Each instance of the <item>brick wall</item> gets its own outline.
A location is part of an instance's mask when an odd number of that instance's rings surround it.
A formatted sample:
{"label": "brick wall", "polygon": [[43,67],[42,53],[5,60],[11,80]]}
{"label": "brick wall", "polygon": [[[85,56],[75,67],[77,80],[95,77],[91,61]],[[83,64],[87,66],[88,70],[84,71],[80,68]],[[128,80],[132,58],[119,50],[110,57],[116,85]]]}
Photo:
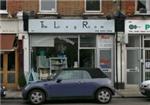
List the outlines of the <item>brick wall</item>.
{"label": "brick wall", "polygon": [[9,14],[14,15],[18,12],[17,11],[23,10],[24,11],[33,11],[38,12],[39,5],[38,0],[7,0],[7,9]]}
{"label": "brick wall", "polygon": [[[84,0],[58,0],[57,6],[57,10],[60,15],[65,16],[63,15],[68,16],[79,16],[83,15],[85,7],[83,6],[85,6],[84,2],[86,1]],[[39,12],[39,0],[6,0],[8,1],[7,3],[8,13],[12,14],[13,15],[17,13],[17,11],[21,10],[26,11],[34,11],[35,13]],[[102,3],[102,13],[104,13],[104,16],[109,15],[113,15],[117,9],[117,4],[115,3],[111,0],[103,0]],[[122,0],[122,9],[123,13],[127,14],[128,15],[133,15],[135,10],[134,11],[135,7],[135,1],[133,0],[128,0],[130,1],[124,0]]]}
{"label": "brick wall", "polygon": [[58,8],[58,13],[61,15],[78,15],[76,16],[81,15],[82,15],[84,11],[84,0],[69,0],[71,1],[67,0],[58,0],[58,5],[57,10]]}

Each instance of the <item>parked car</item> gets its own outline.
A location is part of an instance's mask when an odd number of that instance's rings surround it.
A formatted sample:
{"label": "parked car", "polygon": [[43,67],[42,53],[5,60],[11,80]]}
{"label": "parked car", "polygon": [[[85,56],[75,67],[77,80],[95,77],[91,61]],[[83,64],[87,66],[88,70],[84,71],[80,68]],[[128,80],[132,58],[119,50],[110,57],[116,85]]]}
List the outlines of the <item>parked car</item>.
{"label": "parked car", "polygon": [[146,95],[144,96],[150,97],[150,80],[145,80],[147,81],[143,81],[140,86],[140,90],[141,94]]}
{"label": "parked car", "polygon": [[1,97],[5,97],[6,95],[6,90],[4,86],[0,86],[0,91]]}
{"label": "parked car", "polygon": [[80,68],[67,68],[69,69],[64,69],[59,72],[52,80],[40,81],[30,84],[27,85],[22,92],[23,97],[25,100],[29,100],[32,104],[40,104],[46,101],[47,100],[58,99],[62,98],[64,99],[73,98],[71,99],[78,98],[87,98],[96,99],[98,102],[103,103],[108,103],[111,101],[112,97],[115,93],[112,83],[108,78],[100,69],[96,68],[92,69]]}

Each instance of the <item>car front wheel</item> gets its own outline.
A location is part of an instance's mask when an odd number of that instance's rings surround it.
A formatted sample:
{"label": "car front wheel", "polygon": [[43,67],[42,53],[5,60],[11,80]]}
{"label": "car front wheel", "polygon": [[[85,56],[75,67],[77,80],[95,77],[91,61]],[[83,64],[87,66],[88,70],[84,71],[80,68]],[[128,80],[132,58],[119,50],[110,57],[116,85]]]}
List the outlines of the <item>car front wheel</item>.
{"label": "car front wheel", "polygon": [[105,104],[105,103],[109,103],[111,101],[112,95],[109,89],[105,88],[101,89],[99,89],[96,94],[96,98],[98,102]]}
{"label": "car front wheel", "polygon": [[45,100],[45,95],[43,91],[39,90],[32,90],[29,95],[29,100],[32,104],[37,105],[43,103]]}

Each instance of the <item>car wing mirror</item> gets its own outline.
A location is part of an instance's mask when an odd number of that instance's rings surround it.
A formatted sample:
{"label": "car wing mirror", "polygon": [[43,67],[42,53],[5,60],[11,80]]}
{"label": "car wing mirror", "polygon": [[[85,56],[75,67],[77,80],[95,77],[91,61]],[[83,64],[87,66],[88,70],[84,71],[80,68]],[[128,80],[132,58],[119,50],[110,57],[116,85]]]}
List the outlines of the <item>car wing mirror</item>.
{"label": "car wing mirror", "polygon": [[61,79],[57,79],[56,82],[59,83],[63,80]]}

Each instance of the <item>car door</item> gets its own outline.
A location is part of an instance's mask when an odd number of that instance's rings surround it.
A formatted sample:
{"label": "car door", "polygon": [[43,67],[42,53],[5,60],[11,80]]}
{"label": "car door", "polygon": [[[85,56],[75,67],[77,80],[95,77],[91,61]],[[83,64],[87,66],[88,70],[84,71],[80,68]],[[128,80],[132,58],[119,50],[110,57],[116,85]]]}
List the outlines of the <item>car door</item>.
{"label": "car door", "polygon": [[82,74],[82,80],[78,81],[80,84],[80,90],[78,91],[80,94],[80,96],[93,96],[93,94],[97,88],[98,86],[95,81],[86,70],[82,70],[80,74]]}
{"label": "car door", "polygon": [[75,70],[69,70],[67,71],[62,71],[55,80],[54,83],[49,85],[49,87],[48,91],[51,97],[64,97],[73,96],[71,97],[75,96],[79,96],[81,95],[80,91],[81,92],[82,83],[83,84],[81,79],[80,76],[79,72]]}

